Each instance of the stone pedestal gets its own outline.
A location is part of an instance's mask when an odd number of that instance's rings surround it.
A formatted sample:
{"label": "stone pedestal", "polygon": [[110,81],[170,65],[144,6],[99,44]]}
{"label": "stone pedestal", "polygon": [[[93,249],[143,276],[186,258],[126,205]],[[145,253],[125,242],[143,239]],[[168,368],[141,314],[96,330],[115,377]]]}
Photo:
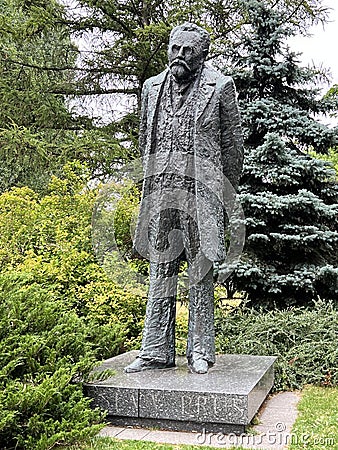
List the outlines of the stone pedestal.
{"label": "stone pedestal", "polygon": [[105,361],[97,370],[115,369],[116,375],[104,380],[85,384],[84,388],[87,396],[93,399],[93,406],[102,408],[108,412],[108,418],[113,424],[126,426],[130,425],[174,430],[218,432],[239,434],[245,432],[245,428],[250,422],[272,387],[274,378],[273,367],[276,358],[244,355],[220,355],[216,357],[216,363],[207,374],[195,374],[188,371],[185,357],[176,358],[177,367],[169,369],[160,369],[134,373],[124,373],[123,369],[135,359],[138,351],[132,351]]}

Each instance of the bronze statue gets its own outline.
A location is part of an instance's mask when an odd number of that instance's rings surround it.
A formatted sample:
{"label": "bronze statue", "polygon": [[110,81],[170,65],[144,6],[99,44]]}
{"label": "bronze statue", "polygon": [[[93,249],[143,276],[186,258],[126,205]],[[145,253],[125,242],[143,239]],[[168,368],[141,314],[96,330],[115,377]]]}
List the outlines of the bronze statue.
{"label": "bronze statue", "polygon": [[224,181],[222,176],[226,177],[235,189],[238,184],[243,160],[241,128],[234,83],[232,79],[205,65],[210,43],[210,37],[207,31],[190,22],[172,29],[168,48],[169,68],[146,81],[143,88],[140,130],[140,148],[143,160],[144,180],[142,197],[134,244],[136,251],[150,260],[150,285],[142,344],[138,358],[124,370],[128,372],[175,367],[175,308],[178,272],[181,260],[186,260],[188,264],[189,284],[189,320],[187,350],[188,365],[191,371],[197,373],[206,373],[215,361],[214,330],[214,268],[225,260],[225,231],[227,223],[224,210]]}

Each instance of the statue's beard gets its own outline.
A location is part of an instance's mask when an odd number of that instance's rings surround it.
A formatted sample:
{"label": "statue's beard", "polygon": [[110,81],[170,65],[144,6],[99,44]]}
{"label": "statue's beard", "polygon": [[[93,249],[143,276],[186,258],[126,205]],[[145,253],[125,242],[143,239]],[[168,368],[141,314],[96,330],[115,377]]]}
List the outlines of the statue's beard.
{"label": "statue's beard", "polygon": [[171,72],[175,78],[179,81],[183,81],[187,80],[191,77],[192,73],[192,71],[189,65],[184,61],[179,60],[179,61],[175,60],[170,64],[170,68]]}

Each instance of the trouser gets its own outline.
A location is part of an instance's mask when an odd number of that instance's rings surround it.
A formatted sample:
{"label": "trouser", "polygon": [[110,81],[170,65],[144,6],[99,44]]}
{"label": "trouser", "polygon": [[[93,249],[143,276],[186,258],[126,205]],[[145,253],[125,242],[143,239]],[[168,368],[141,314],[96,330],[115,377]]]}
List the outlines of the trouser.
{"label": "trouser", "polygon": [[142,344],[139,356],[144,359],[149,359],[169,364],[175,363],[175,323],[177,284],[180,261],[185,258],[188,263],[189,287],[189,319],[188,326],[187,355],[188,361],[204,359],[211,365],[215,363],[214,310],[213,264],[199,251],[198,230],[193,230],[189,221],[189,216],[181,211],[174,213],[175,221],[171,216],[171,227],[176,226],[181,232],[183,253],[171,261],[162,262],[150,261],[150,282]]}

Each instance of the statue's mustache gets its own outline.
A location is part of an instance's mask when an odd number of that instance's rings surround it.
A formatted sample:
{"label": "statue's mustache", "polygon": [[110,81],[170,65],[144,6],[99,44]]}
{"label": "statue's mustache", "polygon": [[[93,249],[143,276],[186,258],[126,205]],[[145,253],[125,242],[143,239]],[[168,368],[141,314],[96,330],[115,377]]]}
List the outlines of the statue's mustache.
{"label": "statue's mustache", "polygon": [[175,66],[181,66],[185,67],[189,72],[191,69],[190,67],[184,60],[180,59],[175,59],[175,60],[171,62],[170,67],[171,68]]}

